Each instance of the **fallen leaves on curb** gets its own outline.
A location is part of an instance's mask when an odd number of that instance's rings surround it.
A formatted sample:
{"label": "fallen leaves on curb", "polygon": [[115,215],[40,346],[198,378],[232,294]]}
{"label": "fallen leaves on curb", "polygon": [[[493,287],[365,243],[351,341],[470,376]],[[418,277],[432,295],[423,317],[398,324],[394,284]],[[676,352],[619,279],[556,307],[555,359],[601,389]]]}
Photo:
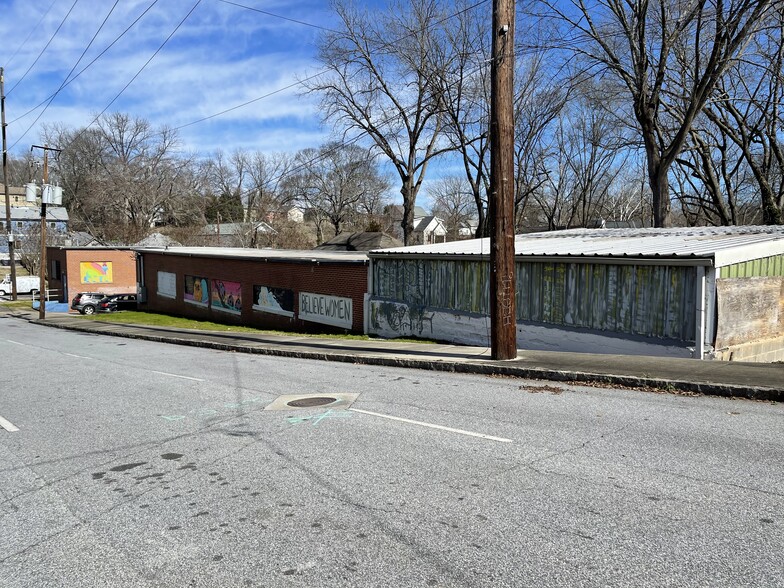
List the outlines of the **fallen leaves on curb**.
{"label": "fallen leaves on curb", "polygon": [[550,393],[554,395],[558,395],[563,393],[564,389],[556,386],[544,385],[522,385],[517,388],[530,393]]}

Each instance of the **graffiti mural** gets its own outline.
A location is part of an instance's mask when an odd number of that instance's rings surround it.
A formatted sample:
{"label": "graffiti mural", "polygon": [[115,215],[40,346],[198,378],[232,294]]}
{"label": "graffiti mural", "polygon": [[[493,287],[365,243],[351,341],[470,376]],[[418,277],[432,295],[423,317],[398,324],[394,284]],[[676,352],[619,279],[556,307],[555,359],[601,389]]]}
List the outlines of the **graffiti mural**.
{"label": "graffiti mural", "polygon": [[376,332],[391,332],[398,336],[406,336],[427,337],[433,335],[433,312],[426,311],[423,307],[413,307],[403,304],[391,302],[375,302],[371,308],[371,327]]}
{"label": "graffiti mural", "polygon": [[253,298],[253,309],[271,313],[290,317],[294,317],[294,291],[289,289],[271,287],[260,285],[254,285],[253,289],[254,293]]}
{"label": "graffiti mural", "polygon": [[112,262],[98,261],[100,262],[80,262],[80,280],[82,284],[109,284],[113,282],[112,269]]}
{"label": "graffiti mural", "polygon": [[185,275],[184,278],[184,300],[190,303],[205,306],[209,306],[209,290],[207,278],[197,276]]}
{"label": "graffiti mural", "polygon": [[240,314],[242,309],[241,296],[241,283],[212,279],[211,305],[213,309],[238,314]]}

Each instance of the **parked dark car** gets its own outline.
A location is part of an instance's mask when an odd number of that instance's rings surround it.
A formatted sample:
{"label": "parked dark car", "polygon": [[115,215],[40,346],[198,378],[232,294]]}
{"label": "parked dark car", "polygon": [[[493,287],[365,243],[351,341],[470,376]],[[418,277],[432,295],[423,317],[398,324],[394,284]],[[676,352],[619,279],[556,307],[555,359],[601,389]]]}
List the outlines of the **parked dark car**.
{"label": "parked dark car", "polygon": [[71,303],[71,309],[79,311],[82,314],[90,315],[95,313],[101,300],[107,297],[106,293],[94,292],[81,292],[76,294]]}
{"label": "parked dark car", "polygon": [[98,302],[97,312],[114,312],[120,310],[137,310],[137,298],[136,294],[117,294],[107,296]]}

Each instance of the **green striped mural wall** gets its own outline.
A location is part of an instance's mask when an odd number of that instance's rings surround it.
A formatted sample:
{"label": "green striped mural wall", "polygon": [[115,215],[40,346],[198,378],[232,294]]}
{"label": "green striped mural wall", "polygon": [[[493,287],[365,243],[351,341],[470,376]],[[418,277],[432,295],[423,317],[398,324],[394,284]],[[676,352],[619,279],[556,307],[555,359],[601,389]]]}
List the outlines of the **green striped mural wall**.
{"label": "green striped mural wall", "polygon": [[[517,320],[693,341],[695,330],[695,289],[696,271],[694,267],[682,267],[517,261],[516,269]],[[374,296],[405,303],[410,306],[489,315],[489,263],[472,260],[454,260],[396,259],[374,259],[372,279]]]}
{"label": "green striped mural wall", "polygon": [[784,255],[777,255],[748,261],[719,268],[720,278],[759,277],[775,277],[784,276]]}

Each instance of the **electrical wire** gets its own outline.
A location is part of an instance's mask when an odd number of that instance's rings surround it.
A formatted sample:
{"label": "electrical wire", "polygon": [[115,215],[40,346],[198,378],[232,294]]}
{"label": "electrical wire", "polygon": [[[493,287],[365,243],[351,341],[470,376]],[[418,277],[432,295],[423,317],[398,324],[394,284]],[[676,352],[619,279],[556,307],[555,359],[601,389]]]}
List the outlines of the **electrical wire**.
{"label": "electrical wire", "polygon": [[14,52],[8,60],[5,67],[8,67],[19,52],[27,43],[34,32],[38,28],[49,13],[57,0],[53,0],[47,9],[19,46]]}
{"label": "electrical wire", "polygon": [[69,78],[83,58],[110,17],[120,0],[115,0],[115,2],[88,44],[85,48],[76,62],[64,79],[57,91],[51,95],[45,107],[38,115],[35,119],[21,135],[11,147],[12,150],[27,134],[43,115],[51,104],[54,99],[65,86],[69,79]]}
{"label": "electrical wire", "polygon": [[[107,46],[89,63],[75,75],[64,84],[60,89],[61,90],[68,86],[97,61],[110,49],[157,4],[159,0],[153,0],[153,2],[119,35]],[[14,123],[25,117],[43,105],[57,94],[56,92],[45,99],[37,105],[14,119],[8,123],[9,125]]]}
{"label": "electrical wire", "polygon": [[[208,120],[289,89],[328,72],[328,68],[308,77],[241,104],[229,108],[215,114],[172,128],[177,130]],[[298,172],[310,165],[328,157],[340,149],[356,143],[370,132],[362,130],[357,136],[350,140],[336,144],[333,148],[279,175],[274,181],[279,182],[287,176]],[[196,8],[202,0],[198,0],[181,22],[142,68],[101,112],[73,138],[72,143],[101,117],[157,54]],[[445,17],[418,30],[382,45],[382,47],[389,47],[395,45],[416,33],[421,32],[484,4],[490,0],[480,0],[473,5]],[[242,192],[241,197],[249,194],[263,186],[258,184]],[[399,113],[391,116],[380,124],[385,124],[397,117]]]}
{"label": "electrical wire", "polygon": [[[233,106],[221,111],[193,121],[184,124],[174,128],[175,131],[184,128],[200,123],[233,111],[263,99],[300,85],[329,72],[331,68],[324,68],[316,73],[273,91],[240,104]],[[480,6],[491,0],[480,0],[474,4],[447,16],[411,33],[402,36],[379,46],[379,49],[386,49],[395,46],[407,38],[412,36],[417,33],[423,32],[448,20]],[[219,1],[238,6],[247,7],[224,0]],[[324,29],[330,32],[337,32],[330,29]]]}
{"label": "electrical wire", "polygon": [[174,35],[200,4],[202,0],[197,0],[188,12],[174,29],[136,73],[104,108],[99,114],[73,138],[73,142],[91,126],[100,119],[100,118],[124,92],[136,79],[152,61]]}
{"label": "electrical wire", "polygon": [[20,83],[25,79],[27,75],[37,63],[40,58],[52,42],[79,1],[80,0],[74,0],[73,4],[52,35],[49,40],[23,75],[6,94],[8,97]]}
{"label": "electrical wire", "polygon": [[220,2],[242,8],[276,18],[302,25],[330,32],[336,32],[338,31],[321,26],[291,18],[253,7],[252,7],[227,0],[219,0]]}

